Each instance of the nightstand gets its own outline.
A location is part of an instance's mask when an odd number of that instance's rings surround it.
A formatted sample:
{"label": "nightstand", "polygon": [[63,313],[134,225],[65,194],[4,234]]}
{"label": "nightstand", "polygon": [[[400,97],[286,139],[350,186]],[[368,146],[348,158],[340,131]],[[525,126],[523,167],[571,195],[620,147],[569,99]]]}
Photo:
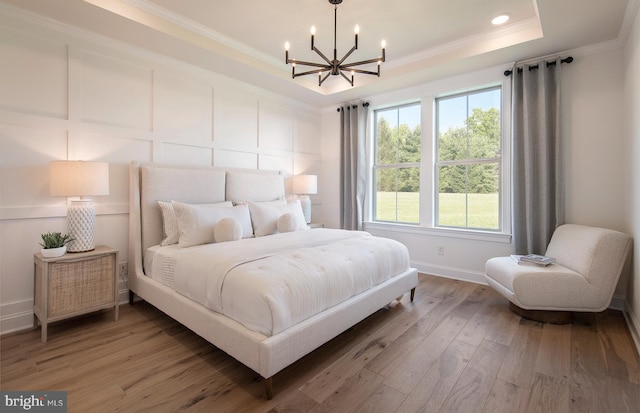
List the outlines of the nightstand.
{"label": "nightstand", "polygon": [[114,308],[114,318],[116,322],[119,316],[118,287],[118,250],[105,246],[97,246],[93,251],[74,253],[67,253],[61,257],[45,258],[39,253],[34,254],[34,328],[39,320],[42,326],[41,337],[42,342],[47,342],[47,327],[49,323],[86,313],[108,308]]}
{"label": "nightstand", "polygon": [[319,228],[324,228],[324,224],[322,223],[310,223],[309,225],[308,223],[308,228],[312,229]]}

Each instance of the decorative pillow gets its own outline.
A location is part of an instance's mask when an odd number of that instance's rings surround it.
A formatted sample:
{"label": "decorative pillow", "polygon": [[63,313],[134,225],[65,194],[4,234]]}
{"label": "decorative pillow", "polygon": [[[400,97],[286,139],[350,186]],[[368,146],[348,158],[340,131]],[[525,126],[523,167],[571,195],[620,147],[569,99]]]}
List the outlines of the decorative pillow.
{"label": "decorative pillow", "polygon": [[163,246],[170,245],[178,243],[179,239],[179,231],[175,211],[171,202],[157,201],[161,209],[163,228],[163,239],[160,244]]}
{"label": "decorative pillow", "polygon": [[180,236],[179,234],[179,247],[186,247],[215,242],[214,227],[217,222],[226,217],[231,217],[237,220],[243,229],[243,235],[248,237],[251,236],[252,230],[250,218],[247,206],[232,207],[231,201],[217,204],[188,204],[174,201],[173,204],[177,219]]}
{"label": "decorative pillow", "polygon": [[216,243],[234,241],[241,239],[243,235],[243,230],[241,225],[235,218],[227,217],[220,220],[215,224],[214,229],[214,238]]}
{"label": "decorative pillow", "polygon": [[302,212],[300,200],[296,200],[284,206],[273,206],[263,205],[252,202],[248,202],[254,233],[256,237],[274,234],[278,231],[277,222],[280,216],[286,213],[292,213],[296,222],[296,230],[306,229],[306,221]]}
{"label": "decorative pillow", "polygon": [[292,213],[285,213],[279,217],[277,221],[277,231],[281,233],[290,232],[296,231],[298,228],[298,224],[295,215]]}

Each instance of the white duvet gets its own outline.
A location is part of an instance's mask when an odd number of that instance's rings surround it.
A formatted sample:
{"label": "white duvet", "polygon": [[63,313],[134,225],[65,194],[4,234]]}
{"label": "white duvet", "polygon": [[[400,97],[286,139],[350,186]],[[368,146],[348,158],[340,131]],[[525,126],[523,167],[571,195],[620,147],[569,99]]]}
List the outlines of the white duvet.
{"label": "white duvet", "polygon": [[372,236],[365,232],[324,229],[313,229],[230,242],[201,245],[187,248],[170,247],[152,247],[145,258],[145,268],[151,276],[210,309],[223,314],[250,329],[269,336],[280,332],[295,324],[407,270],[409,266],[409,255],[405,246],[396,241]]}

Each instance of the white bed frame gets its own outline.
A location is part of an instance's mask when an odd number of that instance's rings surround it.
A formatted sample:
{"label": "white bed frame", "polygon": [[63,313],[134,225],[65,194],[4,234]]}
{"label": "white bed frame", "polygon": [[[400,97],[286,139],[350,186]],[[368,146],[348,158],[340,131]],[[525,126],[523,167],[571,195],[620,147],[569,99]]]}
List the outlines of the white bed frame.
{"label": "white bed frame", "polygon": [[[162,221],[157,201],[179,200],[184,202],[201,203],[222,201],[231,196],[228,200],[241,199],[260,201],[270,200],[273,190],[284,196],[283,178],[278,172],[270,171],[227,169],[209,167],[185,166],[150,163],[140,163],[133,161],[130,166],[129,255],[129,300],[133,303],[134,294],[156,307],[259,374],[264,378],[267,398],[271,399],[273,395],[272,378],[275,374],[407,292],[411,290],[411,302],[418,282],[416,269],[411,269],[273,336],[267,336],[250,330],[239,323],[209,309],[145,275],[143,268],[143,254],[147,247],[159,244],[162,237]],[[279,188],[273,189],[265,188],[265,179],[278,183]],[[264,183],[257,189],[243,187],[250,181]],[[229,175],[234,175],[235,188],[228,186]],[[222,179],[222,184],[211,184],[212,177],[216,180]]]}

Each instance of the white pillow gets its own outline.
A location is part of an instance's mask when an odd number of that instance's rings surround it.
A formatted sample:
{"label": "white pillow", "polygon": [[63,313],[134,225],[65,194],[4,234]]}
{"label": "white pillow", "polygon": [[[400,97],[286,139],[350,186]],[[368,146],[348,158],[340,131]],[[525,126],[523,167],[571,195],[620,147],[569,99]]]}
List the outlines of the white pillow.
{"label": "white pillow", "polygon": [[[180,234],[175,210],[172,202],[157,201],[161,209],[163,228],[163,239],[160,245],[164,246],[178,243]],[[195,205],[208,206],[232,206],[231,202],[225,201],[221,202],[208,204],[197,204]]]}
{"label": "white pillow", "polygon": [[163,228],[163,239],[160,244],[163,246],[170,245],[178,243],[179,239],[179,232],[176,215],[173,206],[171,202],[157,201],[161,209]]}
{"label": "white pillow", "polygon": [[243,235],[243,230],[241,225],[235,218],[227,217],[220,220],[215,224],[214,229],[214,238],[216,243],[234,241],[241,239]]}
{"label": "white pillow", "polygon": [[271,206],[258,204],[253,202],[248,202],[251,215],[251,219],[253,226],[253,230],[256,237],[274,234],[278,231],[277,224],[279,217],[286,213],[292,213],[297,224],[295,230],[299,230],[307,228],[299,199],[282,206]]}
{"label": "white pillow", "polygon": [[292,213],[285,213],[278,218],[277,223],[277,231],[281,233],[290,232],[296,231],[298,224],[295,215]]}
{"label": "white pillow", "polygon": [[248,206],[242,206],[232,207],[231,201],[219,204],[207,205],[188,204],[173,201],[180,234],[178,243],[180,247],[186,247],[215,242],[214,230],[215,224],[223,218],[230,217],[238,221],[242,228],[243,236],[248,237],[252,236],[252,229]]}

